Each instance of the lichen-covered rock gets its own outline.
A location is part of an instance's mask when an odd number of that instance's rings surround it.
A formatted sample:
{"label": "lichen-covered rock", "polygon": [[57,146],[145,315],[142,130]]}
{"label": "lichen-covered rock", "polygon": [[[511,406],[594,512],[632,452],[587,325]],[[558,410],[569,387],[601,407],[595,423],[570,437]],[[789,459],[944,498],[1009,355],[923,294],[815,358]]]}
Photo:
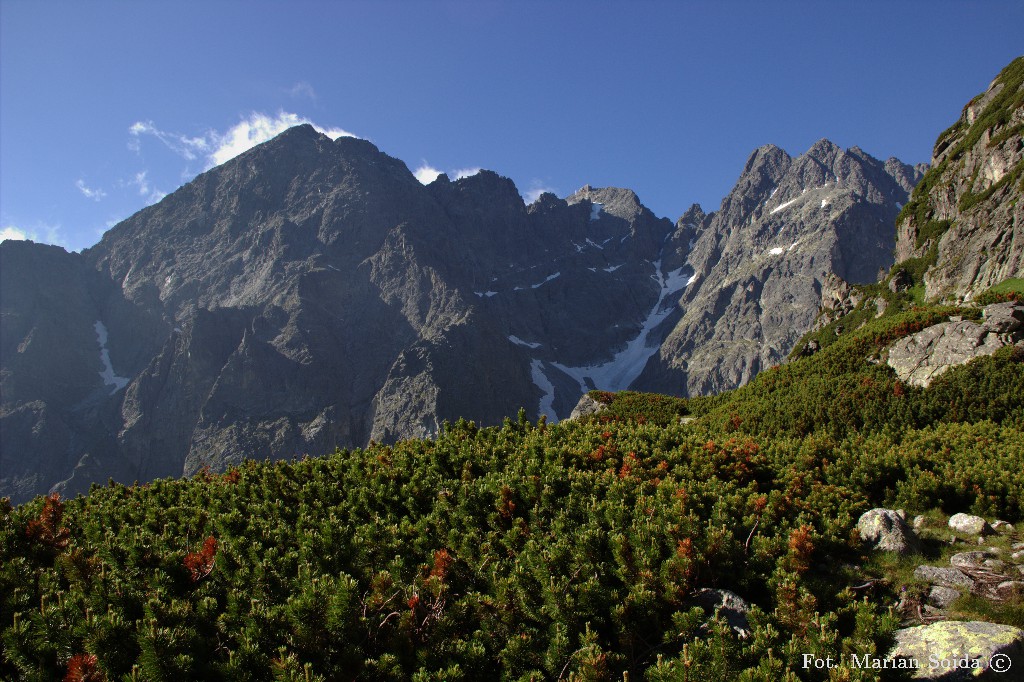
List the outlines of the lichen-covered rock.
{"label": "lichen-covered rock", "polygon": [[987,535],[993,532],[991,526],[981,517],[962,513],[958,513],[949,518],[948,524],[949,528],[965,534],[978,535]]}
{"label": "lichen-covered rock", "polygon": [[916,568],[914,572],[914,577],[932,584],[941,585],[949,587],[972,589],[974,585],[975,581],[957,568],[948,568],[923,565]]}
{"label": "lichen-covered rock", "polygon": [[902,555],[908,554],[918,551],[918,542],[917,537],[913,530],[898,511],[876,508],[862,514],[858,521],[857,528],[862,540],[875,549],[892,552]]}
{"label": "lichen-covered rock", "polygon": [[943,621],[900,630],[896,634],[896,643],[889,655],[890,660],[911,659],[917,662],[914,679],[940,679],[944,681],[965,680],[1001,680],[1005,682],[1022,679],[1020,672],[1024,665],[1024,631],[1016,627],[976,621]]}

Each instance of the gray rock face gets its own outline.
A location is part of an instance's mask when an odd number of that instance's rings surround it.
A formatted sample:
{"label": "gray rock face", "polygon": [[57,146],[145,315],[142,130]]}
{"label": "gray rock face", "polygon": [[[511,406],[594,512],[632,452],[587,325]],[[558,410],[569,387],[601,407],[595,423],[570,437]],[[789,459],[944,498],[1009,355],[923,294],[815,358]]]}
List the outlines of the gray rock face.
{"label": "gray rock face", "polygon": [[906,522],[896,511],[878,508],[871,510],[862,514],[858,521],[857,528],[861,538],[865,542],[871,547],[878,550],[894,552],[901,555],[910,554],[918,550],[918,541],[915,533]]}
{"label": "gray rock face", "polygon": [[992,529],[983,517],[961,513],[957,513],[950,517],[948,524],[949,528],[964,533],[974,535],[988,535],[993,533]]}
{"label": "gray rock face", "polygon": [[975,621],[943,621],[935,623],[897,630],[896,643],[888,658],[893,660],[910,659],[916,661],[914,679],[968,680],[997,680],[1020,679],[1018,673],[1024,661],[1024,631],[1015,627]]}
{"label": "gray rock face", "polygon": [[[921,203],[920,219],[909,207],[898,224],[896,262],[927,256],[934,247],[937,261],[924,275],[926,296],[931,299],[969,299],[1010,277],[1021,277],[1024,270],[1024,206],[1021,178],[1024,171],[1024,147],[1020,131],[1024,118],[1024,106],[1013,107],[1013,102],[1024,85],[1024,61],[1023,57],[1015,60],[993,81],[986,92],[975,98],[964,108],[959,121],[939,138],[934,148],[930,174],[934,175],[921,185],[921,197],[915,191],[915,201]],[[951,221],[950,227],[936,238],[926,224],[917,224],[921,221]]]}
{"label": "gray rock face", "polygon": [[888,349],[888,364],[904,382],[919,386],[927,386],[936,377],[953,367],[964,364],[978,357],[992,354],[1007,344],[1020,342],[1024,337],[1024,306],[1010,303],[989,305],[984,309],[985,317],[981,324],[966,320],[944,322],[927,328],[916,334],[899,340]]}
{"label": "gray rock face", "polygon": [[844,150],[824,139],[796,159],[770,144],[753,152],[733,191],[723,200],[720,210],[702,218],[694,211],[685,230],[681,222],[671,240],[693,274],[689,285],[674,297],[681,312],[658,351],[634,386],[639,389],[689,395],[714,393],[744,384],[760,371],[784,361],[801,335],[812,327],[823,299],[842,282],[863,283],[876,281],[879,271],[891,265],[894,240],[891,224],[921,172],[892,159],[883,163],[855,148]]}

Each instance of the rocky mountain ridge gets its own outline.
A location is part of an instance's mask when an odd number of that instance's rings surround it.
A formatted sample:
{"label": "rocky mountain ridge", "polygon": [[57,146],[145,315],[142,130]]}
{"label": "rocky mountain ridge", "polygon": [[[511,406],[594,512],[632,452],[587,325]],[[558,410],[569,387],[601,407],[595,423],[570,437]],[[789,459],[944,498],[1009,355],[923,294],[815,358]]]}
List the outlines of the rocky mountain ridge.
{"label": "rocky mountain ridge", "polygon": [[675,394],[703,393],[739,385],[786,353],[817,312],[822,278],[836,275],[859,282],[887,266],[892,244],[883,227],[905,199],[917,171],[894,160],[884,163],[823,141],[795,160],[773,146],[756,151],[734,190],[715,214],[693,206],[676,224],[653,215],[630,189],[584,187],[564,200],[547,193],[527,207],[511,181],[487,170],[453,182],[444,176],[423,187],[402,162],[353,137],[334,141],[302,125],[219,166],[111,229],[96,246],[80,254],[28,243],[6,242],[0,248],[4,322],[0,347],[3,389],[2,493],[18,500],[55,488],[71,494],[110,477],[125,481],[192,474],[206,465],[218,470],[246,457],[284,457],[436,433],[443,419],[497,423],[520,407],[553,419],[567,416],[583,391],[652,388]]}
{"label": "rocky mountain ridge", "polygon": [[645,390],[676,393],[681,385],[688,395],[716,393],[745,383],[762,370],[782,362],[818,315],[823,293],[835,278],[852,283],[872,283],[891,266],[894,241],[892,222],[924,168],[905,165],[893,158],[882,163],[855,147],[846,151],[824,139],[796,159],[771,144],[752,153],[734,190],[723,201],[721,209],[709,215],[694,209],[680,220],[675,238],[680,247],[689,246],[686,265],[692,271],[695,285],[687,288],[679,302],[680,316],[637,384]]}

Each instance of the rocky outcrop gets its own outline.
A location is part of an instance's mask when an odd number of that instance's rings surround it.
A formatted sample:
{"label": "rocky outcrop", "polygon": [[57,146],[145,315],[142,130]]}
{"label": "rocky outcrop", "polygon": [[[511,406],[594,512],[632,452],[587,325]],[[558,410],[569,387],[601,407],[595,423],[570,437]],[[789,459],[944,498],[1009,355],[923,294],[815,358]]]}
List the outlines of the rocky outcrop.
{"label": "rocky outcrop", "polygon": [[921,172],[894,159],[882,163],[855,147],[845,150],[824,139],[796,159],[774,145],[759,148],[750,157],[733,191],[723,200],[720,210],[709,216],[691,210],[670,241],[679,253],[688,253],[684,263],[691,273],[687,287],[675,295],[680,310],[656,356],[649,363],[634,388],[689,395],[714,393],[744,384],[760,371],[785,360],[802,334],[811,328],[823,302],[843,306],[842,284],[874,282],[891,265],[894,242],[892,223]]}
{"label": "rocky outcrop", "polygon": [[[997,680],[1014,679],[1024,661],[1024,631],[1011,626],[973,621],[943,621],[904,629],[896,631],[896,643],[889,655],[892,663],[904,659],[914,667],[914,679],[969,680]],[[1012,677],[1007,678],[1004,674],[1008,672]]]}
{"label": "rocky outcrop", "polygon": [[1004,346],[1024,342],[1024,306],[1011,303],[1001,303],[984,307],[984,319],[979,323],[968,320],[950,321],[931,326],[913,335],[899,340],[889,348],[887,361],[902,381],[919,386],[927,386],[936,377],[953,367],[965,364],[978,357],[991,355]]}
{"label": "rocky outcrop", "polygon": [[581,396],[579,401],[570,414],[569,419],[572,420],[594,415],[607,410],[609,405],[596,400],[588,393]]}
{"label": "rocky outcrop", "polygon": [[919,269],[926,268],[923,278],[927,298],[970,300],[982,291],[1009,278],[1020,278],[1024,272],[1024,117],[1024,56],[1006,67],[984,92],[967,104],[957,122],[939,137],[934,148],[931,167],[899,217],[896,251],[897,262],[920,259]]}

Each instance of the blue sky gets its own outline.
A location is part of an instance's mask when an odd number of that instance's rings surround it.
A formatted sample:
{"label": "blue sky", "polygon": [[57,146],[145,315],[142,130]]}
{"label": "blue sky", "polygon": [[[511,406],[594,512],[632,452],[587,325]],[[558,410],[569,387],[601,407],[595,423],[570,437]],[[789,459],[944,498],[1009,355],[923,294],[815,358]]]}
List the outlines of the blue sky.
{"label": "blue sky", "polygon": [[362,136],[415,170],[435,168],[453,175],[481,167],[509,176],[527,198],[546,188],[563,197],[584,184],[632,187],[655,213],[675,219],[694,201],[711,211],[731,188],[753,148],[773,142],[796,156],[823,136],[882,158],[894,155],[910,163],[928,161],[935,138],[1004,65],[1024,52],[1024,4],[1016,0],[901,2],[427,2],[189,2],[0,0],[0,231],[79,249],[95,244],[103,231],[238,150],[291,123],[307,120],[332,133]]}

